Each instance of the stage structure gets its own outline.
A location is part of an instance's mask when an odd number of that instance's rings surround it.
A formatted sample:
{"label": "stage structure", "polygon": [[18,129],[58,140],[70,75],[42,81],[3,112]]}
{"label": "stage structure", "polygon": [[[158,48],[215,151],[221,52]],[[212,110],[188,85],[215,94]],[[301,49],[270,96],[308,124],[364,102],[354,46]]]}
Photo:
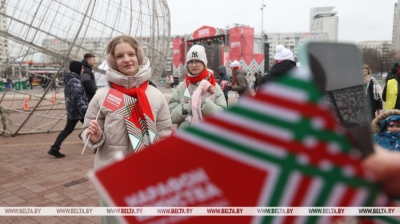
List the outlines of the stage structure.
{"label": "stage structure", "polygon": [[207,67],[212,70],[217,74],[219,65],[225,65],[228,69],[228,70],[231,75],[231,71],[229,68],[231,63],[236,60],[240,63],[241,68],[245,69],[250,75],[260,71],[264,71],[264,54],[258,54],[254,53],[254,28],[243,26],[239,26],[227,29],[223,29],[209,26],[202,26],[190,34],[185,37],[175,37],[173,40],[173,61],[174,77],[183,77],[185,73],[186,54],[193,45],[203,45],[206,51],[208,63]]}
{"label": "stage structure", "polygon": [[[63,129],[66,118],[65,104],[63,95],[62,80],[63,74],[68,71],[68,65],[71,60],[82,60],[85,53],[92,53],[96,56],[97,66],[106,60],[105,46],[112,37],[122,34],[134,35],[142,43],[146,56],[151,59],[153,80],[157,83],[164,69],[170,41],[170,12],[166,0],[132,0],[128,1],[110,0],[89,0],[85,1],[73,0],[66,1],[58,0],[0,0],[0,131],[3,136],[59,131]],[[33,89],[27,86],[29,75],[33,75]],[[55,91],[51,89],[57,78],[61,87]],[[105,73],[103,69],[95,68],[96,72]],[[43,81],[47,82],[45,89],[40,86]]]}

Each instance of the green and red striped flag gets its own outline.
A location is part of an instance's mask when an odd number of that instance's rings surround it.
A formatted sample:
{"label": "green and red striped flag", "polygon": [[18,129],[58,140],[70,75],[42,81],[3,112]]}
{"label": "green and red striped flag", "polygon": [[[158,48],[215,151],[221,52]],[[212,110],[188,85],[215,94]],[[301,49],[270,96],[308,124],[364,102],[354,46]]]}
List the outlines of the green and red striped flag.
{"label": "green and red striped flag", "polygon": [[[157,205],[168,206],[206,206],[287,207],[345,207],[382,206],[387,205],[388,199],[371,180],[366,172],[360,167],[360,155],[354,150],[346,130],[335,122],[322,102],[322,97],[313,82],[310,73],[304,70],[299,70],[262,86],[255,97],[244,97],[234,106],[225,111],[211,115],[202,122],[187,128],[178,130],[173,136],[104,169],[96,172],[96,183],[101,182],[101,190],[105,199],[113,206],[128,207]],[[323,216],[258,216],[250,217],[219,217],[219,223],[331,223],[335,217]],[[215,217],[206,217],[190,217],[181,223],[215,223]],[[202,181],[196,182],[188,176],[194,170],[203,170]],[[173,183],[177,184],[176,191],[172,188],[160,195],[155,193],[159,186],[168,186]],[[400,223],[383,217],[376,217],[379,221],[391,223]],[[141,201],[125,199],[130,195],[140,195]],[[127,223],[139,223],[133,216],[126,216]],[[156,222],[157,217],[150,221]]]}
{"label": "green and red striped flag", "polygon": [[[386,201],[385,197],[374,184],[369,181],[364,171],[360,166],[358,153],[354,150],[344,129],[334,122],[321,101],[321,95],[312,81],[309,73],[300,70],[283,78],[262,86],[255,97],[249,97],[241,99],[238,104],[223,112],[210,116],[203,122],[187,129],[176,133],[176,137],[210,148],[223,148],[247,157],[252,157],[269,164],[278,173],[273,180],[269,180],[268,190],[260,206],[269,206],[273,207],[286,206],[293,207],[302,206],[309,207],[336,206],[340,207],[355,206],[367,206],[375,204],[383,205]],[[286,217],[282,216],[276,217],[263,217],[263,223],[290,223],[296,219],[296,223],[327,223],[333,217]]]}

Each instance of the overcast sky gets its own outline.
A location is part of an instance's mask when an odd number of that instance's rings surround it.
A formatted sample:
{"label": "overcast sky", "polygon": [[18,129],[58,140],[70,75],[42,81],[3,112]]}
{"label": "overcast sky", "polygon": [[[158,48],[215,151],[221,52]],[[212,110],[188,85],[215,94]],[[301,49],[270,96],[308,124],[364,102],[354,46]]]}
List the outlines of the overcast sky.
{"label": "overcast sky", "polygon": [[[314,7],[335,6],[339,20],[339,32],[338,30],[339,41],[346,41],[357,42],[371,40],[392,40],[392,31],[394,11],[394,5],[399,0],[264,0],[265,5],[263,22],[264,32],[309,32],[310,9]],[[188,34],[205,25],[221,28],[237,23],[251,26],[255,29],[255,33],[260,33],[261,29],[261,22],[262,14],[260,9],[262,4],[262,0],[167,0],[171,14],[171,35],[179,35]]]}

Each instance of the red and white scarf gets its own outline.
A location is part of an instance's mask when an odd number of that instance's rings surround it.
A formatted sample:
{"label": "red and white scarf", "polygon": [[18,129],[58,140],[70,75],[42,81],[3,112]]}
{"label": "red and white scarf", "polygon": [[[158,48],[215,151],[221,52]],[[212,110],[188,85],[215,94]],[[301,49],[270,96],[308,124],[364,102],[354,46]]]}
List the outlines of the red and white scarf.
{"label": "red and white scarf", "polygon": [[[194,115],[196,119],[192,120],[192,116],[187,116],[185,120],[192,123],[202,119],[201,108],[200,109],[201,101],[201,96],[204,95],[207,90],[213,90],[214,95],[211,93],[206,96],[213,100],[214,100],[215,96],[215,88],[210,88],[210,86],[215,87],[216,83],[213,73],[205,68],[199,75],[192,77],[187,74],[186,73],[185,80],[186,87],[183,94],[184,102],[186,104],[192,103],[192,115]],[[198,87],[196,96],[192,95],[195,93],[193,84],[196,84],[203,81],[203,85]],[[209,82],[206,89],[204,81]]]}
{"label": "red and white scarf", "polygon": [[185,103],[189,103],[190,99],[193,94],[194,90],[194,88],[192,84],[195,84],[203,80],[208,78],[208,80],[212,86],[215,86],[216,84],[215,77],[214,79],[214,74],[205,68],[199,75],[195,76],[192,77],[187,74],[185,76],[185,80],[186,88],[184,91],[184,101]]}
{"label": "red and white scarf", "polygon": [[131,102],[126,104],[125,113],[120,113],[125,119],[126,126],[130,140],[132,144],[134,152],[138,152],[147,146],[154,144],[158,139],[158,134],[154,117],[145,91],[149,85],[147,81],[141,85],[137,88],[133,88],[127,89],[124,87],[113,83],[111,87],[129,96],[135,98]]}

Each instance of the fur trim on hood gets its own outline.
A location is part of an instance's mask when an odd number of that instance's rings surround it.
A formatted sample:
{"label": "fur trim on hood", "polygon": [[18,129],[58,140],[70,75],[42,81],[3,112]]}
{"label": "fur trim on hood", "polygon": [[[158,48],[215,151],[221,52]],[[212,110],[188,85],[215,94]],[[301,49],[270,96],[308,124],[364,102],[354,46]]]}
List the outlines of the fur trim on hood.
{"label": "fur trim on hood", "polygon": [[379,133],[381,129],[380,125],[382,121],[390,116],[395,115],[400,115],[400,110],[396,109],[391,109],[393,110],[388,110],[383,112],[376,117],[372,122],[371,125],[372,133]]}

